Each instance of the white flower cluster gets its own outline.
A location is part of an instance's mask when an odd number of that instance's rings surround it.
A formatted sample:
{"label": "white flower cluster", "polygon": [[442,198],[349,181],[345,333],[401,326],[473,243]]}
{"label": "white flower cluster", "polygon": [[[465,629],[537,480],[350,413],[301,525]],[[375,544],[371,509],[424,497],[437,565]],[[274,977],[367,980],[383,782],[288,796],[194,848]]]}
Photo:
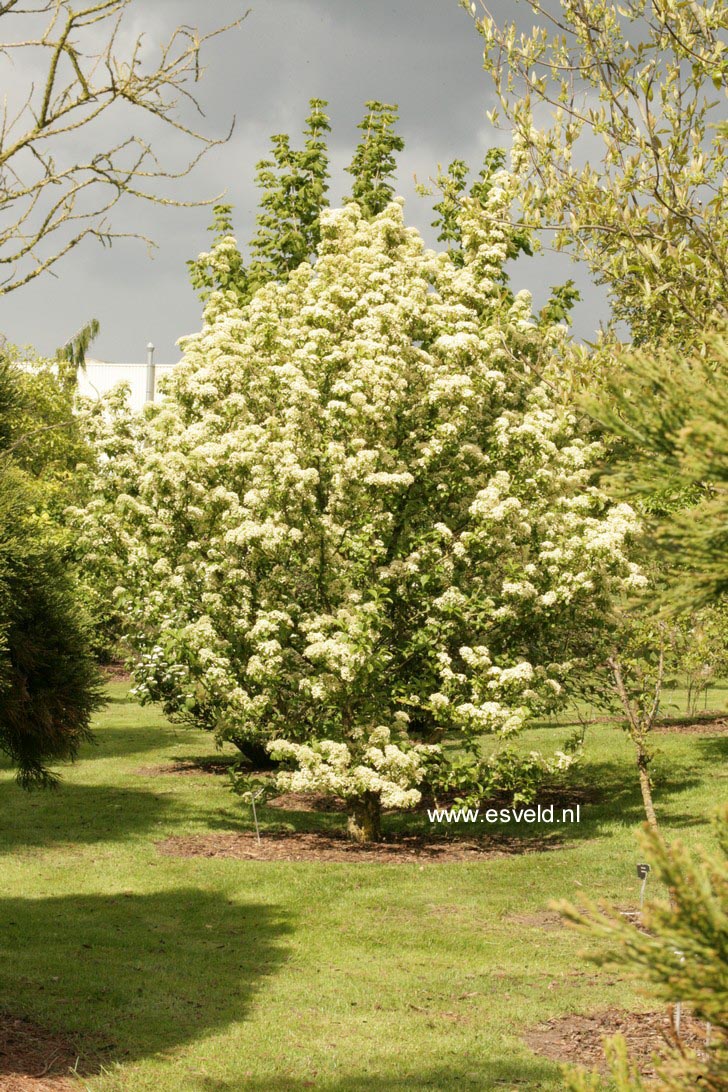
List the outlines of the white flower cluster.
{"label": "white flower cluster", "polygon": [[279,790],[299,793],[316,792],[339,797],[348,800],[361,798],[367,793],[375,795],[385,808],[404,809],[415,806],[422,797],[417,787],[425,777],[425,757],[439,752],[439,746],[409,743],[404,747],[392,742],[390,729],[379,725],[369,733],[362,748],[355,750],[345,743],[324,739],[313,745],[276,740],[267,745],[273,759],[294,761],[298,768],[291,772],[283,771],[276,776]]}

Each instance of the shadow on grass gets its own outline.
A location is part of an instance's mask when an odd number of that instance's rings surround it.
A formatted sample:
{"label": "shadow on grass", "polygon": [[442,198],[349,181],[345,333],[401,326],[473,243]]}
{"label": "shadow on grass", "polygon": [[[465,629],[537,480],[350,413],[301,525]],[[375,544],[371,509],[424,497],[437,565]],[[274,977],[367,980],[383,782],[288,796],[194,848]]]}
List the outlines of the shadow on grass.
{"label": "shadow on grass", "polygon": [[108,759],[123,758],[158,750],[170,743],[170,736],[177,739],[180,733],[172,726],[163,724],[158,726],[140,727],[130,726],[98,726],[93,729],[93,741],[82,746],[78,761],[91,761],[99,759]]}
{"label": "shadow on grass", "polygon": [[[593,798],[584,802],[580,808],[580,823],[568,823],[563,829],[569,839],[593,838],[599,835],[604,827],[617,824],[627,827],[638,827],[646,820],[636,766],[610,762],[592,762],[580,770],[593,792]],[[670,826],[678,828],[704,824],[704,816],[676,810],[675,805],[679,803],[681,795],[694,789],[702,783],[702,778],[689,767],[672,765],[655,772],[653,795],[656,807],[663,813]],[[567,789],[565,805],[569,803]]]}
{"label": "shadow on grass", "polygon": [[241,757],[239,752],[233,753],[218,750],[203,754],[173,754],[168,757],[165,764],[169,774],[174,775],[180,772],[195,776],[216,778],[225,786],[229,786],[229,773],[234,771]]}
{"label": "shadow on grass", "polygon": [[[347,817],[344,812],[311,811],[300,811],[289,809],[266,807],[257,807],[257,814],[261,833],[304,833],[308,834],[323,833],[328,834],[346,830]],[[220,815],[211,815],[207,823],[210,830],[246,833],[255,829],[251,806],[239,801],[237,805],[238,819],[231,819],[230,814]]]}
{"label": "shadow on grass", "polygon": [[88,1044],[87,1071],[103,1056],[104,1064],[136,1060],[187,1043],[245,1017],[262,980],[275,972],[285,958],[284,938],[292,931],[290,923],[276,906],[230,903],[223,895],[187,888],[145,894],[87,895],[37,899],[0,899],[0,1008],[56,1027]]}
{"label": "shadow on grass", "polygon": [[166,817],[175,804],[166,797],[147,791],[62,783],[56,789],[31,793],[24,792],[12,781],[0,783],[0,851],[22,847],[48,847],[64,843],[90,843],[109,840],[120,841],[151,828]]}
{"label": "shadow on grass", "polygon": [[724,736],[699,736],[694,740],[702,753],[701,757],[704,757],[707,761],[723,764],[728,763],[728,737]]}
{"label": "shadow on grass", "polygon": [[249,1092],[301,1092],[314,1088],[319,1092],[431,1092],[461,1092],[481,1092],[493,1089],[542,1088],[547,1081],[551,1087],[558,1087],[558,1068],[555,1064],[537,1059],[490,1058],[477,1060],[467,1057],[455,1058],[445,1067],[399,1075],[380,1073],[373,1075],[354,1075],[326,1080],[314,1074],[296,1078],[272,1076],[256,1079],[247,1077],[243,1086],[239,1080],[203,1079],[198,1086],[201,1092],[236,1092],[243,1087]]}
{"label": "shadow on grass", "polygon": [[[599,837],[605,829],[619,825],[636,829],[644,822],[644,809],[636,771],[621,762],[591,762],[579,768],[572,784],[559,793],[550,792],[545,803],[553,806],[554,822],[488,822],[480,817],[477,822],[431,822],[424,807],[415,811],[384,814],[383,829],[385,836],[412,835],[435,839],[447,837],[469,839],[484,837],[496,848],[501,845],[505,851],[511,845],[521,851],[529,850],[531,841],[534,849],[553,848]],[[260,826],[263,831],[306,833],[344,831],[346,824],[346,813],[339,811],[318,812],[264,806],[257,809]],[[681,795],[701,784],[701,778],[687,767],[672,766],[662,771],[656,779],[655,801],[671,827],[682,828],[706,824],[706,817],[678,810],[675,806]],[[211,820],[209,826],[221,829],[246,832],[253,829],[252,809],[241,801],[239,805],[239,820],[231,822],[229,816]],[[505,799],[496,801],[483,801],[480,815],[489,807],[510,809],[510,800]],[[725,744],[726,740],[701,740],[705,744]],[[570,809],[570,813],[563,814],[562,809]]]}

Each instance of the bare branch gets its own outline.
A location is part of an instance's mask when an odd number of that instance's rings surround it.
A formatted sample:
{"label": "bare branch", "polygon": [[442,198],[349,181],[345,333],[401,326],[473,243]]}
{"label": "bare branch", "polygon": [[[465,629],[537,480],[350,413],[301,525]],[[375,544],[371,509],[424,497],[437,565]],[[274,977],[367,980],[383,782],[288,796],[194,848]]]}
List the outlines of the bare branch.
{"label": "bare branch", "polygon": [[[101,0],[76,8],[67,0],[4,0],[0,5],[1,28],[0,63],[10,63],[27,49],[47,56],[43,79],[29,85],[19,106],[5,102],[0,117],[0,264],[10,271],[0,285],[0,296],[49,271],[63,256],[89,236],[108,244],[119,236],[145,238],[135,233],[114,231],[106,216],[123,195],[166,206],[187,207],[209,204],[220,198],[183,201],[149,183],[184,179],[210,150],[228,141],[233,129],[216,138],[186,122],[185,109],[204,116],[193,89],[204,72],[199,59],[202,48],[220,35],[240,25],[248,14],[204,34],[192,27],[179,25],[159,48],[153,63],[144,63],[144,36],[138,36],[124,54],[118,45],[125,17],[137,0]],[[129,106],[181,135],[194,148],[180,167],[159,161],[149,142],[134,134],[116,142],[104,143],[105,117]],[[100,150],[92,157],[73,162],[72,139],[81,130],[95,133]],[[13,40],[11,30],[19,26],[22,33]],[[38,17],[45,17],[44,27],[38,28]],[[31,35],[21,36],[27,26]]]}

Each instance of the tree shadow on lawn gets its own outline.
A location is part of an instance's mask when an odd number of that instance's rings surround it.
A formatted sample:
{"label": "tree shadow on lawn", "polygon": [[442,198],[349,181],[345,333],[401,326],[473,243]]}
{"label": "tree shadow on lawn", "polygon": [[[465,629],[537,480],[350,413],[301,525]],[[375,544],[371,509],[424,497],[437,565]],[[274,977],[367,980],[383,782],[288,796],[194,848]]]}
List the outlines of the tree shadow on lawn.
{"label": "tree shadow on lawn", "polygon": [[[592,761],[577,769],[576,777],[583,777],[587,798],[581,803],[579,823],[566,822],[561,828],[569,840],[598,837],[604,827],[618,823],[626,827],[639,827],[646,820],[636,767],[613,762],[598,762]],[[703,779],[689,767],[675,765],[664,768],[655,774],[652,797],[659,816],[671,826],[679,828],[705,824],[704,813],[695,814],[675,810],[681,795],[701,785]],[[569,790],[565,789],[563,807],[570,807]],[[557,803],[554,810],[557,815],[561,806]]]}
{"label": "tree shadow on lawn", "polygon": [[276,972],[286,955],[282,940],[291,932],[291,924],[278,907],[253,903],[234,903],[217,893],[187,887],[146,894],[86,895],[36,899],[0,899],[0,1008],[56,1027],[87,1045],[86,1072],[99,1063],[132,1061],[178,1047],[245,1017],[264,978]]}
{"label": "tree shadow on lawn", "polygon": [[165,796],[148,791],[68,783],[63,782],[55,789],[30,793],[19,788],[14,781],[0,783],[0,852],[21,847],[50,847],[65,843],[86,844],[102,841],[121,841],[153,827],[168,817],[176,803]]}
{"label": "tree shadow on lawn", "polygon": [[[290,833],[311,834],[321,833],[329,835],[345,831],[347,819],[346,812],[338,811],[318,811],[285,809],[265,806],[256,808],[261,833],[278,834]],[[238,818],[233,818],[229,812],[210,816],[207,825],[211,830],[238,833],[248,833],[255,830],[252,807],[231,795],[231,799],[235,804],[238,814]]]}
{"label": "tree shadow on lawn", "polygon": [[243,1087],[249,1092],[302,1092],[313,1088],[320,1092],[431,1092],[482,1092],[486,1089],[542,1088],[547,1080],[554,1087],[558,1087],[560,1069],[557,1064],[536,1058],[476,1058],[470,1057],[454,1058],[447,1066],[407,1075],[389,1075],[385,1073],[324,1079],[317,1074],[295,1078],[271,1076],[257,1079],[248,1077],[242,1085],[239,1078],[228,1081],[203,1077],[196,1086],[202,1092],[236,1092]]}
{"label": "tree shadow on lawn", "polygon": [[[702,752],[702,757],[709,761],[724,764],[728,764],[728,737],[724,736],[711,736],[699,737],[695,738],[695,742]],[[728,768],[725,768],[720,776],[728,776]]]}
{"label": "tree shadow on lawn", "polygon": [[140,727],[132,725],[106,726],[102,724],[93,727],[93,739],[81,747],[78,762],[93,761],[99,759],[120,759],[162,749],[171,742],[170,735],[177,741],[180,734],[173,726],[164,724]]}

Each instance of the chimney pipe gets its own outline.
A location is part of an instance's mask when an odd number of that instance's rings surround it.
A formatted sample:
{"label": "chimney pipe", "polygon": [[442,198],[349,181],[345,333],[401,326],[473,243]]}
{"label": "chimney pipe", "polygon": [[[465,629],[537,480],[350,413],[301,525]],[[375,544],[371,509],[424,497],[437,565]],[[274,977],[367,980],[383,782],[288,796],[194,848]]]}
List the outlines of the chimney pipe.
{"label": "chimney pipe", "polygon": [[154,355],[155,347],[150,341],[147,347],[146,386],[146,396],[145,401],[148,403],[153,402],[155,397],[155,374]]}

